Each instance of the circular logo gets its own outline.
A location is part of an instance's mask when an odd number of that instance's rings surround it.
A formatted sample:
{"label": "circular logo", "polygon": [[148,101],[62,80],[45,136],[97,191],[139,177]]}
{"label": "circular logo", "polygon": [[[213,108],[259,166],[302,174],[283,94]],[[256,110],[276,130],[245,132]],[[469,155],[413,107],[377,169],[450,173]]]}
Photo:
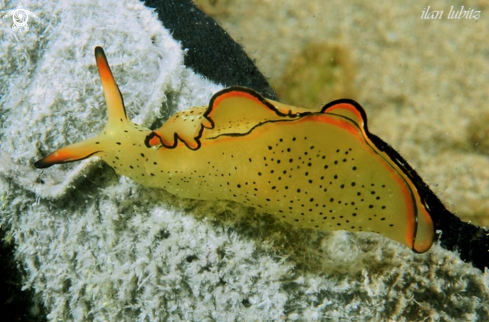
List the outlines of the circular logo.
{"label": "circular logo", "polygon": [[27,24],[28,20],[28,14],[26,10],[22,9],[18,9],[13,12],[13,19],[14,25],[12,29],[15,31],[16,29],[21,28],[28,28]]}
{"label": "circular logo", "polygon": [[27,32],[29,29],[28,22],[29,16],[31,16],[37,19],[37,16],[32,12],[23,8],[21,3],[20,2],[16,9],[11,10],[7,12],[7,14],[2,18],[5,18],[12,17],[13,21],[13,23],[12,27],[13,31],[25,29]]}

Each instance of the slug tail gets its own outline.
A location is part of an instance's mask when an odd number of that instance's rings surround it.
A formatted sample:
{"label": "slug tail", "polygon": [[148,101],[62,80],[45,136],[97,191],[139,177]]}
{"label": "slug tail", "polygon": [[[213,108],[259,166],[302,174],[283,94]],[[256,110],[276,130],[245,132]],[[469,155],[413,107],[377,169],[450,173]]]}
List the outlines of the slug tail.
{"label": "slug tail", "polygon": [[435,237],[435,233],[433,221],[430,215],[425,209],[421,209],[418,215],[417,222],[417,230],[415,240],[413,247],[413,250],[418,253],[423,253],[429,250],[432,246]]}

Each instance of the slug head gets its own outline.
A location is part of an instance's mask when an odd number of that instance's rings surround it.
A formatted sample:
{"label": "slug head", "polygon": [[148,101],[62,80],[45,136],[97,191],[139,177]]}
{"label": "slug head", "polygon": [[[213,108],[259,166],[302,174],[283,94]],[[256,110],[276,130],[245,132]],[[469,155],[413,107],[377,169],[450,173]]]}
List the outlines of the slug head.
{"label": "slug head", "polygon": [[93,156],[99,156],[119,173],[133,178],[141,175],[144,169],[139,170],[135,165],[144,157],[144,153],[149,153],[148,149],[144,145],[144,139],[152,131],[141,127],[128,120],[121,93],[116,83],[107,61],[104,51],[101,47],[95,47],[95,57],[103,89],[108,111],[108,121],[103,131],[96,137],[84,141],[69,145],[53,152],[47,156],[34,163],[35,167],[40,169],[49,167],[55,164],[67,163],[81,160]]}

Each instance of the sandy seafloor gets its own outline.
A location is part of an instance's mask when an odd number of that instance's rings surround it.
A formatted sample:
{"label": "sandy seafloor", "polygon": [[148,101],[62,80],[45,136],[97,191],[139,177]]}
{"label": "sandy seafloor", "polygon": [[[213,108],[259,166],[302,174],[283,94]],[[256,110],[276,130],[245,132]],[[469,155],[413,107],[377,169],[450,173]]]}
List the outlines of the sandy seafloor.
{"label": "sandy seafloor", "polygon": [[[387,2],[343,1],[252,0],[248,1],[219,0],[215,1],[198,1],[199,6],[213,16],[250,55],[275,89],[280,89],[287,70],[307,45],[314,44],[341,47],[348,55],[354,71],[351,79],[338,78],[352,88],[349,92],[367,111],[370,130],[390,144],[411,164],[451,211],[466,220],[481,225],[489,226],[489,41],[489,1],[393,1]],[[480,19],[447,19],[452,4],[456,10],[472,8],[481,11]],[[429,5],[432,10],[444,10],[443,18],[435,20],[421,19],[421,13]],[[343,98],[326,95],[324,103],[332,99]],[[307,76],[301,73],[302,81],[307,81]],[[311,73],[319,67],[312,64]]]}

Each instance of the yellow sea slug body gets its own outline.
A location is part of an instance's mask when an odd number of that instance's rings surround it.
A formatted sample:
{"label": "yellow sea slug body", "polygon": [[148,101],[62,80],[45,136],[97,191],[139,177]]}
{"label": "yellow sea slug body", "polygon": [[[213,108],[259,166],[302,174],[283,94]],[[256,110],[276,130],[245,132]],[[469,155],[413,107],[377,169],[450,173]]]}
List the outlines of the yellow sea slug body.
{"label": "yellow sea slug body", "polygon": [[115,82],[102,49],[97,46],[95,53],[109,112],[107,127],[99,136],[58,150],[35,163],[36,168],[44,168],[59,163],[75,161],[92,156],[99,156],[120,174],[125,175],[146,186],[162,188],[180,197],[210,200],[230,200],[254,207],[299,227],[327,230],[372,231],[400,242],[417,252],[425,252],[431,247],[434,235],[433,223],[424,203],[402,162],[386,153],[372,141],[366,125],[366,116],[360,105],[350,100],[342,100],[330,103],[318,111],[307,110],[265,99],[250,89],[235,87],[224,89],[213,96],[208,107],[197,107],[175,114],[160,129],[153,131],[139,127],[127,119],[121,95]]}

